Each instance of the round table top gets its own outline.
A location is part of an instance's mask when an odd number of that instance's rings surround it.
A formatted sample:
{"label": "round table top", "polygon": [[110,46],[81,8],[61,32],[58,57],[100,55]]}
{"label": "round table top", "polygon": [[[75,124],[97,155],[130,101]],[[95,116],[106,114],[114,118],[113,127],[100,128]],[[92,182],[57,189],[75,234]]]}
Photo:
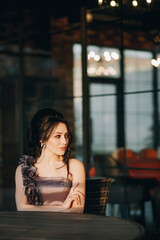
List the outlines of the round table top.
{"label": "round table top", "polygon": [[38,212],[0,212],[0,239],[28,239],[36,239],[40,240],[51,239],[71,239],[81,239],[85,240],[94,239],[121,240],[123,239],[128,240],[143,239],[145,235],[145,229],[141,225],[131,221],[117,218],[113,217],[100,216],[89,214],[60,213]]}

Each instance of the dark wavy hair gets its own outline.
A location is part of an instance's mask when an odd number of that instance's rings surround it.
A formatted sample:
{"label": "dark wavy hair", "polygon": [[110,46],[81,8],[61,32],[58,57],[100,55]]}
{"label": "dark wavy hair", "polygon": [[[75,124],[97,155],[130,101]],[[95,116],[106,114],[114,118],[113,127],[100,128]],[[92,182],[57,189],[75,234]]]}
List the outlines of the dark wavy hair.
{"label": "dark wavy hair", "polygon": [[45,108],[38,111],[33,117],[26,131],[27,148],[26,150],[28,155],[33,157],[35,159],[35,163],[40,156],[42,151],[40,140],[45,143],[49,138],[53,130],[58,124],[59,123],[65,123],[69,134],[69,141],[68,146],[64,155],[63,162],[67,164],[68,167],[68,162],[70,155],[70,149],[69,147],[71,143],[72,137],[68,122],[67,121],[61,113],[53,109],[49,108]]}

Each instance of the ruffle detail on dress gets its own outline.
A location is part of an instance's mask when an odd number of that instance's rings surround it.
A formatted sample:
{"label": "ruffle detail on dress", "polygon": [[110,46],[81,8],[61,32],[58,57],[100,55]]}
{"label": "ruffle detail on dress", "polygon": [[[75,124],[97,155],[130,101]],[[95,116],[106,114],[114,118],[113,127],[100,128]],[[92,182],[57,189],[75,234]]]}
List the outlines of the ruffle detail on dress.
{"label": "ruffle detail on dress", "polygon": [[32,205],[41,205],[43,204],[41,200],[40,202],[39,195],[39,190],[36,186],[36,178],[38,177],[37,168],[33,165],[35,164],[35,160],[32,156],[24,155],[19,159],[19,164],[21,165],[21,169],[23,180],[23,184],[25,188],[25,194],[27,198],[27,202]]}

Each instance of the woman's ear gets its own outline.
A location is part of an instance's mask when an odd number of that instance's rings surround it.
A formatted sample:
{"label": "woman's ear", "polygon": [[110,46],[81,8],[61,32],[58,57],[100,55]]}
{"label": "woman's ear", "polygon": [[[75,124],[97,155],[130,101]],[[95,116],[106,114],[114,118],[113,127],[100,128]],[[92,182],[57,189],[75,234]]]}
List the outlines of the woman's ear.
{"label": "woman's ear", "polygon": [[45,148],[46,147],[45,142],[44,143],[41,139],[40,142],[41,148]]}

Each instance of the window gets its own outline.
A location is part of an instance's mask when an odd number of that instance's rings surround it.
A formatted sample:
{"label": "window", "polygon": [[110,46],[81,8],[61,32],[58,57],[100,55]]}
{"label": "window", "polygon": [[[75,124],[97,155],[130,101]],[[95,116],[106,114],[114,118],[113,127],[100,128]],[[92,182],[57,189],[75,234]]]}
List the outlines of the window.
{"label": "window", "polygon": [[153,143],[152,139],[153,139],[152,133],[153,119],[153,98],[152,67],[151,63],[152,53],[148,52],[133,50],[124,50],[125,62],[125,93],[126,91],[125,100],[125,117],[126,123],[125,127],[126,137],[126,146],[131,149],[138,152],[142,149],[148,147],[153,147]]}
{"label": "window", "polygon": [[[94,46],[87,46],[88,62],[88,68],[87,70],[90,81],[90,112],[91,134],[91,148],[92,154],[101,153],[109,153],[118,147],[117,144],[117,134],[120,134],[117,128],[121,126],[117,124],[117,113],[118,115],[117,106],[117,86],[120,82],[121,73],[120,68],[120,51],[116,49]],[[153,147],[153,140],[154,136],[153,127],[154,123],[153,108],[153,66],[151,65],[152,53],[148,51],[130,50],[124,50],[124,91],[125,93],[124,98],[125,102],[124,109],[126,147],[138,152],[143,148]],[[75,44],[73,47],[74,63],[74,112],[77,153],[82,157],[82,110],[82,97],[81,76],[81,48],[80,44]],[[112,69],[113,71],[107,73],[104,69]],[[160,94],[158,91],[158,98],[160,103]],[[160,71],[158,71],[158,78],[160,78]],[[116,59],[112,58],[116,55]],[[158,86],[160,89],[160,82]]]}

